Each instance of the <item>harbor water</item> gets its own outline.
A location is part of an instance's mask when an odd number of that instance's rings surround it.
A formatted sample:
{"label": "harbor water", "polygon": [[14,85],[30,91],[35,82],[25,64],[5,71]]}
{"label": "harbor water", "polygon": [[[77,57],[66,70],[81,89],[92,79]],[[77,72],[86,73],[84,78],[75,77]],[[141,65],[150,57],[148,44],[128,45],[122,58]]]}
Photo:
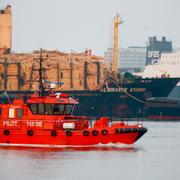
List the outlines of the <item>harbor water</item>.
{"label": "harbor water", "polygon": [[32,179],[41,180],[94,180],[116,180],[120,179],[131,180],[177,180],[180,176],[179,170],[180,160],[180,121],[172,122],[157,122],[153,121],[147,122],[147,121],[143,124],[148,128],[148,132],[138,141],[133,145],[117,145],[115,146],[111,144],[107,145],[99,145],[95,147],[77,148],[58,148],[54,149],[50,148],[20,148],[0,147],[0,180],[34,180]]}

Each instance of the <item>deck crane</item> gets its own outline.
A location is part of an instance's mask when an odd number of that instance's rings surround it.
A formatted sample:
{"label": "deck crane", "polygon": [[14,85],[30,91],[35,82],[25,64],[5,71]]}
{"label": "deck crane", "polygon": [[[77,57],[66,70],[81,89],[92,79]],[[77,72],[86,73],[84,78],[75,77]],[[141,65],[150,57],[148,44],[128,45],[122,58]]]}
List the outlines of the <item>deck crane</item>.
{"label": "deck crane", "polygon": [[118,45],[118,32],[119,28],[118,30],[119,25],[123,23],[123,22],[118,14],[118,12],[114,19],[114,43],[113,47],[114,45],[113,50],[113,58],[111,70],[115,75],[116,77],[118,73],[118,50],[119,52]]}

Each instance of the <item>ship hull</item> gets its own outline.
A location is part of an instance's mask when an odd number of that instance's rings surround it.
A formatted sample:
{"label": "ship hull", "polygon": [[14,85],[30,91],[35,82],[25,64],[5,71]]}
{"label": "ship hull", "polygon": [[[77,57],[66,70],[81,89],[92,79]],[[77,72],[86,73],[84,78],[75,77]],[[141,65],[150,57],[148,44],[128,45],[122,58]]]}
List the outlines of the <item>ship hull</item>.
{"label": "ship hull", "polygon": [[[61,91],[67,93],[76,98],[77,98],[80,104],[75,108],[74,115],[81,115],[93,117],[105,116],[112,117],[125,117],[129,118],[136,117],[140,117],[144,116],[144,110],[146,98],[153,97],[165,97],[169,94],[179,81],[179,78],[154,78],[150,79],[138,79],[132,82],[131,81],[123,83],[117,85],[109,84],[109,89],[95,90],[83,90]],[[26,91],[12,91],[7,94],[28,94],[33,93]],[[5,92],[1,91],[1,95]]]}
{"label": "ship hull", "polygon": [[79,100],[80,104],[75,110],[75,115],[87,115],[93,117],[103,116],[116,117],[125,117],[129,118],[136,117],[140,117],[144,116],[144,109],[147,98],[152,97],[166,97],[171,92],[178,82],[180,80],[177,78],[164,78],[162,79],[140,79],[135,82],[131,83],[127,83],[119,84],[119,87],[113,87],[113,85],[110,86],[109,91],[84,91],[86,90],[80,91],[66,91],[64,92],[69,93],[75,97]]}
{"label": "ship hull", "polygon": [[133,129],[128,129],[128,131],[115,133],[114,131],[109,131],[109,134],[105,136],[105,135],[100,134],[94,137],[91,133],[89,136],[84,136],[81,131],[77,132],[77,131],[72,132],[72,134],[69,138],[66,134],[65,131],[57,131],[57,136],[53,137],[49,131],[34,131],[33,135],[32,136],[28,136],[26,131],[18,130],[12,130],[14,129],[9,130],[10,134],[8,135],[4,135],[3,130],[0,131],[0,145],[3,146],[40,146],[45,147],[49,146],[50,147],[58,147],[64,146],[68,147],[75,146],[88,146],[102,144],[114,143],[114,144],[118,143],[127,144],[132,144],[135,142],[148,131],[147,130],[146,128],[140,127],[142,128],[135,128],[136,131],[133,132]]}
{"label": "ship hull", "polygon": [[155,97],[157,98],[152,98],[148,99],[145,107],[146,113],[146,117],[153,120],[180,120],[180,99],[170,98],[163,98]]}

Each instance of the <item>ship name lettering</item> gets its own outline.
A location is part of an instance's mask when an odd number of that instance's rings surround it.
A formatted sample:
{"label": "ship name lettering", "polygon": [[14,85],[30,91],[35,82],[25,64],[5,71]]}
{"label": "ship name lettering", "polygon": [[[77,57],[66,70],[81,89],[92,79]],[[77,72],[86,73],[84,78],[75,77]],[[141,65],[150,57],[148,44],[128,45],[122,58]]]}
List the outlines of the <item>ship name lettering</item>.
{"label": "ship name lettering", "polygon": [[17,126],[17,123],[19,122],[15,121],[3,121],[3,126]]}
{"label": "ship name lettering", "polygon": [[130,87],[129,92],[145,92],[147,90],[144,88],[131,88]]}
{"label": "ship name lettering", "polygon": [[127,88],[109,88],[109,91],[112,92],[122,92],[126,91],[127,93]]}

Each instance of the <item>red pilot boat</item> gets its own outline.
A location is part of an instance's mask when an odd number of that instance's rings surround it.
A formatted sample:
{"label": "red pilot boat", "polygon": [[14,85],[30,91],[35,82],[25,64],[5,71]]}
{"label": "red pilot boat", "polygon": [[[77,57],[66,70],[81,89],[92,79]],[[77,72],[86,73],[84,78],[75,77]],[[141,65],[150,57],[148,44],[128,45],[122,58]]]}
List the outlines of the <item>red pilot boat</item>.
{"label": "red pilot boat", "polygon": [[83,116],[73,116],[73,110],[78,101],[70,97],[66,94],[55,94],[46,92],[43,84],[42,75],[43,71],[42,64],[42,56],[40,59],[39,81],[40,85],[40,93],[34,94],[29,97],[25,102],[23,98],[15,98],[12,102],[4,103],[0,104],[0,145],[11,146],[54,146],[52,147],[61,146],[88,146],[100,144],[117,143],[132,144],[136,141],[147,132],[147,129],[138,123],[133,125],[129,125],[123,122],[108,122],[108,117],[103,117],[97,120],[92,124],[87,117]]}
{"label": "red pilot boat", "polygon": [[146,128],[139,124],[133,125],[128,125],[123,122],[119,122],[108,124],[108,118],[103,117],[95,121],[94,125],[90,127],[88,118],[83,116],[73,116],[72,114],[74,106],[79,103],[74,99],[70,98],[67,94],[41,96],[34,94],[27,101],[27,103],[23,103],[23,99],[14,99],[13,103],[4,104],[0,105],[1,110],[0,121],[0,144],[3,145],[25,146],[36,145],[48,145],[79,146],[94,145],[98,144],[119,143],[131,144],[138,140],[147,130]]}

